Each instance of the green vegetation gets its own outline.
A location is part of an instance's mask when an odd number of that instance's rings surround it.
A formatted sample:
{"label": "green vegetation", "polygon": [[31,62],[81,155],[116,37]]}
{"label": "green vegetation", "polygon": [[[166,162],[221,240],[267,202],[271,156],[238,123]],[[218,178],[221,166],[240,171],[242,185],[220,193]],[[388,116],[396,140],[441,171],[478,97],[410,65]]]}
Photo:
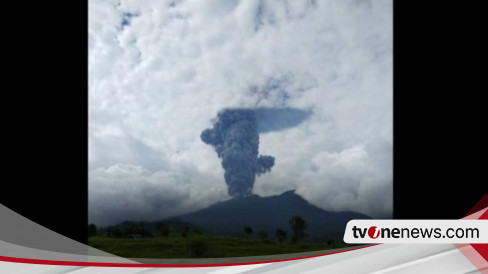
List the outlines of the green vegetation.
{"label": "green vegetation", "polygon": [[288,221],[292,234],[287,238],[287,231],[282,228],[276,228],[274,235],[265,230],[261,230],[254,235],[253,227],[245,226],[240,234],[222,235],[203,230],[195,225],[175,219],[153,222],[138,222],[126,221],[113,226],[97,228],[93,223],[88,226],[89,236],[89,246],[120,256],[128,258],[210,258],[270,255],[322,250],[348,246],[341,241],[330,239],[321,240],[308,238],[306,232],[308,225],[307,221],[299,215],[294,215]]}
{"label": "green vegetation", "polygon": [[322,243],[302,242],[298,244],[287,242],[280,243],[276,240],[244,237],[222,236],[207,234],[194,234],[192,233],[185,236],[175,234],[167,236],[147,238],[119,238],[100,236],[89,237],[89,245],[107,252],[120,256],[128,258],[203,258],[234,257],[268,255],[293,253],[336,248],[345,247],[345,244],[334,241],[330,241]]}

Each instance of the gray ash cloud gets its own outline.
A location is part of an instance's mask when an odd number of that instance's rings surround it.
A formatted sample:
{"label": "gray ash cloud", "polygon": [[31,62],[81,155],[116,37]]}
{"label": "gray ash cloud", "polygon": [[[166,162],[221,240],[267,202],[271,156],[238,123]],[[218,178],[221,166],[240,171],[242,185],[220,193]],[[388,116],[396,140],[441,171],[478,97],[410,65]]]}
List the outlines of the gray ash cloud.
{"label": "gray ash cloud", "polygon": [[[242,197],[251,195],[256,176],[270,171],[276,162],[274,156],[263,155],[259,156],[259,131],[281,130],[287,127],[296,125],[309,116],[306,112],[292,109],[225,109],[219,112],[212,129],[205,129],[201,134],[201,140],[205,143],[213,146],[218,155],[222,160],[222,166],[225,171],[224,176],[228,189],[229,195],[233,197]],[[287,116],[294,119],[279,119]],[[277,124],[273,129],[272,124]],[[276,123],[271,122],[275,119]]]}

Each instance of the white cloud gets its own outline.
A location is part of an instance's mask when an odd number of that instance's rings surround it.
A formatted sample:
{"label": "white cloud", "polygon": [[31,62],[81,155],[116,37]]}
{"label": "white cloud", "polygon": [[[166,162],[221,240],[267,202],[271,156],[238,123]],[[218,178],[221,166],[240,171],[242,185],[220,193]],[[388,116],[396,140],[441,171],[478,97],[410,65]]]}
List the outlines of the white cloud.
{"label": "white cloud", "polygon": [[107,225],[126,220],[152,220],[164,218],[186,213],[204,206],[209,206],[212,202],[227,199],[226,188],[224,184],[214,184],[217,178],[194,171],[186,170],[185,175],[177,172],[161,171],[152,172],[142,167],[128,164],[117,164],[107,168],[99,168],[92,170],[89,175],[89,206],[90,220],[101,225]]}
{"label": "white cloud", "polygon": [[[265,106],[304,108],[313,110],[313,116],[295,128],[261,135],[260,153],[276,156],[276,164],[271,173],[258,177],[254,191],[261,195],[274,195],[293,187],[308,200],[328,210],[354,210],[378,216],[392,214],[392,2],[387,0],[324,0],[262,1],[258,0],[164,1],[114,1],[90,0],[89,8],[90,216],[115,215],[118,204],[106,205],[109,193],[119,197],[132,197],[130,201],[119,198],[121,212],[132,211],[147,217],[168,215],[207,205],[225,197],[212,191],[225,189],[220,162],[213,150],[198,139],[202,130],[211,126],[211,120],[221,108]],[[171,209],[155,207],[152,199],[142,199],[148,190],[172,201],[167,192],[183,199],[195,199],[191,206],[175,203]],[[283,89],[287,99],[277,92],[266,95],[252,92],[252,86],[263,87],[271,79],[285,79]],[[132,170],[125,180],[114,180],[109,170],[130,166],[139,167],[147,173]],[[123,13],[134,14],[129,25],[122,27]],[[194,188],[199,190],[200,200],[186,193]],[[161,173],[173,178],[174,183],[167,183]],[[168,174],[178,174],[181,184]]]}

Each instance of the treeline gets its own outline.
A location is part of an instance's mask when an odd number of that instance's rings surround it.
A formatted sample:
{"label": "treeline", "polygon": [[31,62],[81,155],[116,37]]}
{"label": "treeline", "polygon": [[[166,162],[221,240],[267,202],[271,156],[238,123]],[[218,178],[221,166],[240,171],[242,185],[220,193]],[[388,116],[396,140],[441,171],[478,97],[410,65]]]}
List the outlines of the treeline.
{"label": "treeline", "polygon": [[88,237],[98,236],[116,238],[139,238],[162,237],[167,237],[170,235],[180,234],[183,238],[187,236],[191,233],[201,234],[203,230],[191,224],[175,219],[170,220],[154,222],[138,222],[128,221],[120,223],[120,224],[103,227],[98,227],[94,224],[90,224],[88,227]]}
{"label": "treeline", "polygon": [[[140,222],[126,221],[116,225],[98,228],[95,224],[88,225],[88,233],[89,237],[97,236],[113,238],[144,238],[159,237],[180,236],[185,238],[191,234],[213,234],[192,224],[175,219],[152,222]],[[269,241],[269,239],[274,237],[280,244],[289,239],[291,243],[296,243],[307,236],[306,231],[308,224],[306,220],[300,216],[296,215],[288,219],[290,236],[285,228],[277,228],[271,236],[268,231],[262,230],[255,233],[252,225],[244,226],[243,231],[245,237],[255,237]]]}
{"label": "treeline", "polygon": [[[308,226],[308,222],[299,215],[295,215],[290,218],[288,222],[290,226],[292,233],[290,239],[292,243],[295,243],[307,236],[305,232]],[[280,243],[284,242],[287,238],[288,231],[281,228],[277,228],[274,235],[278,242]],[[257,236],[263,240],[267,240],[270,234],[266,231],[262,230],[257,233]],[[244,226],[244,232],[246,236],[252,236],[254,231],[251,226]]]}

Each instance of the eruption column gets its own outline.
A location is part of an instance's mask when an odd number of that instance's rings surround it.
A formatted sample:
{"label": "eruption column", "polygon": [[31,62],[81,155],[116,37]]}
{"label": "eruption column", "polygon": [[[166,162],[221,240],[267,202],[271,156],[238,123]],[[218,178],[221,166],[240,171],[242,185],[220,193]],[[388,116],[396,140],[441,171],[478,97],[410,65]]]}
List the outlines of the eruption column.
{"label": "eruption column", "polygon": [[271,171],[275,160],[272,156],[258,156],[259,144],[259,136],[257,128],[256,115],[256,111],[251,109],[226,109],[218,113],[217,121],[214,124],[212,129],[205,129],[201,134],[201,140],[205,143],[213,146],[222,162],[222,166],[225,171],[224,175],[228,190],[229,195],[233,197],[242,197],[251,195],[256,175]]}

